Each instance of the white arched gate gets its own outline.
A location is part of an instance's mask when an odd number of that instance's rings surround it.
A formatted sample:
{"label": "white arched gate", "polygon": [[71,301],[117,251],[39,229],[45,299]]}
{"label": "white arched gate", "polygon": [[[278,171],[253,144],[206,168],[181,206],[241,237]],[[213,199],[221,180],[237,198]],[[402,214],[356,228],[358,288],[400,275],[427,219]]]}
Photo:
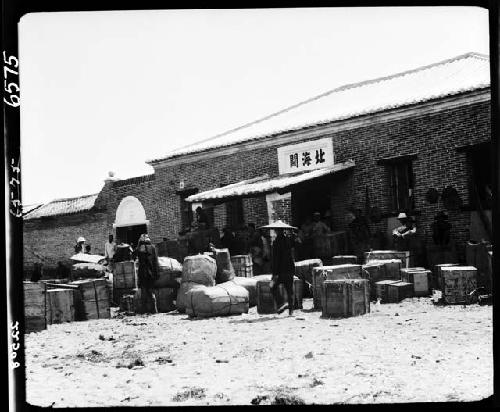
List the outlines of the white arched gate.
{"label": "white arched gate", "polygon": [[121,200],[116,212],[115,220],[113,227],[116,231],[116,235],[117,241],[123,241],[130,244],[136,245],[139,237],[142,233],[147,233],[149,226],[149,220],[147,220],[145,210],[140,201],[135,196],[127,196]]}

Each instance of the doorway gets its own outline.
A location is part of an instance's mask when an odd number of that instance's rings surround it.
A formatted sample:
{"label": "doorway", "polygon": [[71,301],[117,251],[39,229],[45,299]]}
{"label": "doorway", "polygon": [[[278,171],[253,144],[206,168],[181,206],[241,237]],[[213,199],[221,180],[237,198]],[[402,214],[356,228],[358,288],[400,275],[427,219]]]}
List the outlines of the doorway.
{"label": "doorway", "polygon": [[125,226],[116,228],[116,236],[117,242],[122,241],[130,245],[134,248],[137,246],[138,240],[141,234],[147,233],[147,224],[140,224],[142,225]]}
{"label": "doorway", "polygon": [[312,218],[313,213],[318,212],[320,213],[322,218],[324,218],[326,212],[331,210],[331,205],[330,193],[331,187],[327,179],[317,179],[307,185],[303,185],[292,191],[292,221],[294,226],[300,227],[305,221],[307,217]]}

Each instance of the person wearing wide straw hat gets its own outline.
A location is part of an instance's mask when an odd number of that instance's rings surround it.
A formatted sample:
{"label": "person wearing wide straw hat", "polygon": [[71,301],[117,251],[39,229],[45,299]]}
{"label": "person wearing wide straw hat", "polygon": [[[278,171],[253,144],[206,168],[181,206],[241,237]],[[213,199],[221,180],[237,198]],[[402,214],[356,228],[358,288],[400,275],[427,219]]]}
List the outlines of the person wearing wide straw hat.
{"label": "person wearing wide straw hat", "polygon": [[[289,236],[285,236],[285,230],[293,230],[298,228],[296,228],[279,220],[274,223],[262,227],[262,229],[273,229],[276,233],[276,237],[272,243],[271,252],[272,272],[273,278],[271,288],[274,299],[278,307],[278,313],[281,313],[288,308],[290,317],[293,313],[294,300],[293,287],[293,279],[295,272],[295,265],[293,255],[293,241]],[[287,293],[288,303],[283,301],[280,306],[279,297],[279,283],[283,284]]]}

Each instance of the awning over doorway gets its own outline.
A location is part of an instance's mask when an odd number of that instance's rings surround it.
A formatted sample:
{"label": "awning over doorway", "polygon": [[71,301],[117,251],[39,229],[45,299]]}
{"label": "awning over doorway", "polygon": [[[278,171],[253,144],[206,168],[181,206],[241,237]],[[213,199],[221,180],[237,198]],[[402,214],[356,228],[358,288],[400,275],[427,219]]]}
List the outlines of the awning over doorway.
{"label": "awning over doorway", "polygon": [[296,174],[290,174],[282,175],[272,178],[265,176],[243,181],[218,188],[202,192],[189,196],[185,200],[189,202],[195,202],[216,201],[229,198],[242,197],[250,197],[254,195],[278,192],[295,185],[331,174],[346,169],[351,168],[355,165],[354,161],[348,161],[343,163],[339,163],[327,168],[322,168]]}

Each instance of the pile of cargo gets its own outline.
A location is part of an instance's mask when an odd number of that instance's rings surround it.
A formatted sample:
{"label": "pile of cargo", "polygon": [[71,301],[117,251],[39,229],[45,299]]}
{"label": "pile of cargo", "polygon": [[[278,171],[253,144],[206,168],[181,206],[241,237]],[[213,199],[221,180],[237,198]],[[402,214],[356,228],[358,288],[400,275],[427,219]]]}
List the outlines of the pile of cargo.
{"label": "pile of cargo", "polygon": [[47,325],[68,322],[95,319],[110,318],[109,293],[105,279],[84,279],[66,283],[34,282],[23,282],[24,292],[24,304],[27,333],[46,329]]}

